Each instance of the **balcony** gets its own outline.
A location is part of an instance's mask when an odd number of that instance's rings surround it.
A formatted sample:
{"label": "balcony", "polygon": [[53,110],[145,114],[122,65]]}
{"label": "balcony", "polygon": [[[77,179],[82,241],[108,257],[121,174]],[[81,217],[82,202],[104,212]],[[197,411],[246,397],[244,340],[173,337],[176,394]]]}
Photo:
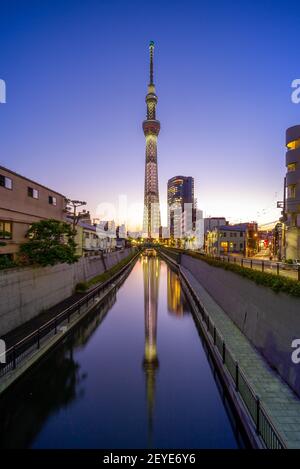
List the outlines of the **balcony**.
{"label": "balcony", "polygon": [[299,185],[300,188],[300,165],[299,168],[295,171],[288,172],[286,175],[286,184],[287,186],[294,185]]}
{"label": "balcony", "polygon": [[299,148],[292,150],[292,149],[287,151],[286,154],[286,166],[291,163],[298,163],[300,169],[300,146]]}

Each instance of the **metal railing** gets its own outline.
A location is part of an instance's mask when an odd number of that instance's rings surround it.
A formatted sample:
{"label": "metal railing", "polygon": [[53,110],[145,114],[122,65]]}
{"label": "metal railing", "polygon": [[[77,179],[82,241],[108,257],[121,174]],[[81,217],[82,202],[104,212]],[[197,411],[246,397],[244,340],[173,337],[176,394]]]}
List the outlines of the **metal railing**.
{"label": "metal railing", "polygon": [[216,349],[221,359],[223,364],[227,369],[235,387],[236,392],[239,394],[252,419],[256,429],[257,434],[261,437],[267,449],[282,449],[287,447],[278,433],[273,423],[271,418],[266,411],[238,363],[227,346],[223,337],[209,316],[191,285],[190,285],[183,272],[180,272],[186,287],[191,295],[192,299],[201,315],[203,326],[206,330],[212,344]]}
{"label": "metal railing", "polygon": [[166,253],[170,257],[172,257],[179,265],[181,262],[181,254],[189,254],[189,252],[195,252],[201,255],[227,263],[234,264],[263,272],[270,273],[279,276],[283,276],[291,279],[300,281],[300,265],[281,262],[274,262],[269,260],[259,259],[252,257],[244,257],[237,255],[229,255],[219,254],[221,255],[208,254],[203,251],[192,251],[181,249],[172,248],[168,247],[168,248],[160,246],[159,250]]}
{"label": "metal railing", "polygon": [[[40,349],[42,342],[48,341],[52,336],[56,335],[60,326],[69,324],[75,315],[80,316],[81,313],[86,311],[91,305],[95,305],[99,303],[99,300],[104,300],[106,296],[117,287],[112,283],[127,273],[138,256],[138,252],[126,265],[108,279],[101,284],[95,287],[82,298],[58,314],[53,318],[12,346],[5,351],[5,363],[0,363],[0,378],[16,368],[24,359],[30,355],[36,350]],[[99,294],[103,293],[103,297],[99,298]]]}
{"label": "metal railing", "polygon": [[280,262],[273,262],[269,260],[258,259],[254,258],[246,258],[239,256],[222,255],[218,256],[211,255],[209,256],[217,260],[238,265],[242,267],[246,267],[263,272],[270,273],[279,276],[279,275],[296,280],[300,281],[300,265],[291,264]]}

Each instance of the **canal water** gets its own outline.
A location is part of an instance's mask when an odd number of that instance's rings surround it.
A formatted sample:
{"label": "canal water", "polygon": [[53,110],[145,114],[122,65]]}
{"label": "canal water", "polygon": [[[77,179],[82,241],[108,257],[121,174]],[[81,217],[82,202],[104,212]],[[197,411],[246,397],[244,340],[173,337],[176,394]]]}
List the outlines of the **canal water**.
{"label": "canal water", "polygon": [[141,256],[122,286],[105,303],[86,318],[72,336],[58,346],[0,399],[0,447],[5,448],[236,448],[247,446],[246,440],[213,367],[182,290],[177,274],[160,258]]}

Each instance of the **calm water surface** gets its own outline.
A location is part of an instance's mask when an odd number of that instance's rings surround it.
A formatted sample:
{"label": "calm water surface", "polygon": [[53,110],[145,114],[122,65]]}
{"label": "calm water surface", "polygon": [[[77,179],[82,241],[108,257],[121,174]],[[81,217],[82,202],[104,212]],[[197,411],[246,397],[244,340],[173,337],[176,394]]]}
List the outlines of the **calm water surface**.
{"label": "calm water surface", "polygon": [[180,285],[178,276],[159,257],[141,257],[126,280],[116,294],[85,320],[71,338],[61,344],[0,400],[0,446],[19,448],[239,448],[246,444],[207,354]]}

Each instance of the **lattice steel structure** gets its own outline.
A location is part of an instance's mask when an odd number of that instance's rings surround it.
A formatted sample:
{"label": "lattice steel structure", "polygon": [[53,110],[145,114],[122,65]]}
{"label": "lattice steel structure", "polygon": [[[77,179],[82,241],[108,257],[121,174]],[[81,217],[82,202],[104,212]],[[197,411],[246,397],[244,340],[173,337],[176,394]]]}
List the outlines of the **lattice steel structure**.
{"label": "lattice steel structure", "polygon": [[149,47],[150,57],[150,82],[148,86],[148,92],[146,96],[147,112],[147,117],[143,124],[143,129],[146,140],[145,182],[144,201],[144,219],[143,226],[144,236],[150,239],[159,237],[159,230],[161,223],[159,201],[158,174],[157,165],[157,139],[160,129],[160,123],[156,118],[156,107],[158,99],[155,90],[155,86],[153,80],[153,66],[154,42],[150,41]]}

